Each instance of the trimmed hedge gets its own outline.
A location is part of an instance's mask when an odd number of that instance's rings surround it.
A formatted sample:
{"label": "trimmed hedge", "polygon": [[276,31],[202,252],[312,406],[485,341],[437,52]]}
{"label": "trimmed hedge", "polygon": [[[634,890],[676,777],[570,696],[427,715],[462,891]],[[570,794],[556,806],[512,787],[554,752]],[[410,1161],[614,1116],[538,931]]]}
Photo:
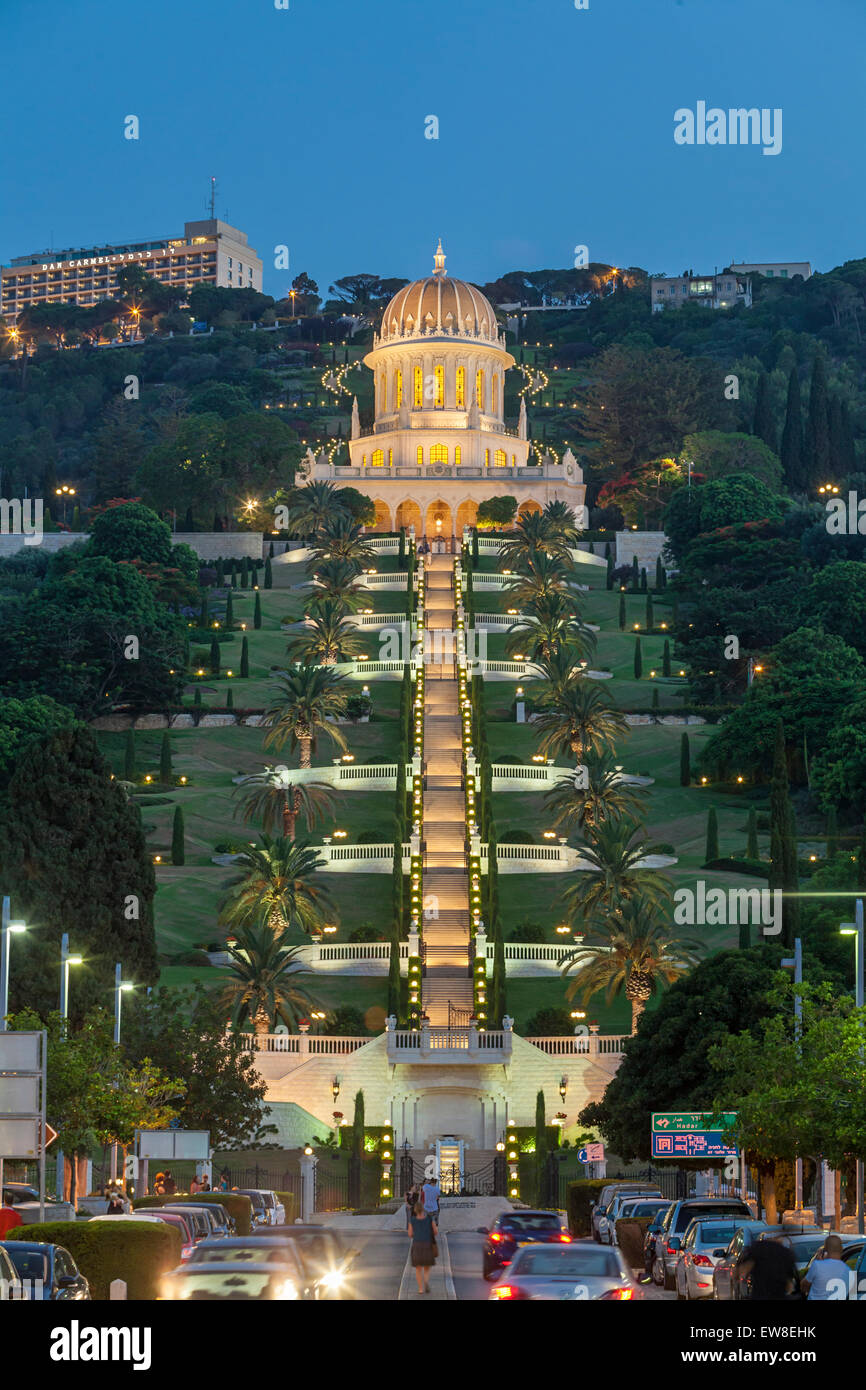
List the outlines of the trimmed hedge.
{"label": "trimmed hedge", "polygon": [[294,1192],[276,1191],[275,1195],[283,1204],[285,1212],[285,1225],[293,1224],[298,1215],[296,1208],[296,1198]]}
{"label": "trimmed hedge", "polygon": [[610,1183],[611,1179],[582,1179],[568,1184],[567,1195],[567,1212],[569,1231],[576,1236],[591,1236],[591,1205],[599,1196],[603,1188]]}
{"label": "trimmed hedge", "polygon": [[98,1222],[77,1220],[70,1222],[49,1222],[18,1227],[5,1238],[55,1243],[67,1248],[88,1281],[93,1300],[108,1300],[110,1283],[117,1278],[126,1281],[128,1300],[155,1300],[159,1295],[162,1276],[180,1264],[182,1244],[180,1231],[166,1222]]}
{"label": "trimmed hedge", "polygon": [[200,1205],[210,1202],[223,1205],[235,1222],[237,1234],[242,1236],[250,1234],[251,1227],[252,1206],[250,1198],[234,1192],[215,1192],[211,1191],[192,1195],[186,1194],[160,1195],[134,1199],[134,1209],[181,1203]]}
{"label": "trimmed hedge", "polygon": [[725,857],[706,862],[703,867],[707,869],[728,871],[768,879],[771,865],[768,861],[754,861],[743,858],[739,859]]}

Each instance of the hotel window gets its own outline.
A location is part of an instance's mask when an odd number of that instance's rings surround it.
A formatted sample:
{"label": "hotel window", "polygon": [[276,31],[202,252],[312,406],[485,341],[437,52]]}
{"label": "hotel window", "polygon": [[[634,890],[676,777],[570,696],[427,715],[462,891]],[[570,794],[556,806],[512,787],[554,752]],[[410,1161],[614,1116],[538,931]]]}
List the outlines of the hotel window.
{"label": "hotel window", "polygon": [[394,386],[394,399],[395,409],[399,409],[403,403],[403,386],[402,371],[398,369],[395,371]]}
{"label": "hotel window", "polygon": [[498,413],[498,377],[495,373],[492,379],[492,412],[494,415]]}
{"label": "hotel window", "polygon": [[497,467],[505,467],[507,464],[507,456],[505,450],[499,449],[494,452],[494,465]]}
{"label": "hotel window", "polygon": [[423,467],[423,446],[419,445],[418,444],[416,452],[416,460],[419,467]]}
{"label": "hotel window", "polygon": [[413,372],[413,392],[414,408],[423,408],[423,372],[421,366],[415,366]]}
{"label": "hotel window", "polygon": [[448,451],[447,446],[441,444],[431,445],[430,454],[430,460],[431,464],[438,463],[443,463],[447,464],[448,460]]}
{"label": "hotel window", "polygon": [[438,365],[434,367],[435,389],[435,405],[438,409],[444,406],[444,366]]}
{"label": "hotel window", "polygon": [[487,447],[484,452],[484,463],[485,467],[489,467],[490,461],[490,451]]}
{"label": "hotel window", "polygon": [[372,467],[384,467],[384,451],[381,449],[377,449],[372,453],[371,460]]}
{"label": "hotel window", "polygon": [[465,409],[465,367],[459,366],[456,371],[456,409]]}
{"label": "hotel window", "polygon": [[476,404],[480,410],[484,410],[484,397],[485,389],[484,372],[480,368],[476,373]]}
{"label": "hotel window", "polygon": [[461,446],[457,445],[455,448],[455,465],[459,468],[461,464],[462,456],[462,451]]}

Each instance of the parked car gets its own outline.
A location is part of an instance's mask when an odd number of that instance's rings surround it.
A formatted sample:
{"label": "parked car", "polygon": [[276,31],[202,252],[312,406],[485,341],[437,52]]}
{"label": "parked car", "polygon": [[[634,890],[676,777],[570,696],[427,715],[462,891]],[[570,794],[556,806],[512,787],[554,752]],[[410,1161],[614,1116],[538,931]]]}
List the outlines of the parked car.
{"label": "parked car", "polygon": [[[635,1194],[627,1192],[618,1192],[612,1198],[598,1222],[599,1241],[603,1244],[615,1245],[615,1223],[622,1215],[625,1204],[635,1199]],[[663,1205],[668,1205],[660,1192],[656,1195],[658,1202]]]}
{"label": "parked car", "polygon": [[672,1203],[668,1203],[660,1208],[647,1227],[644,1237],[644,1267],[646,1272],[653,1272],[655,1265],[655,1255],[657,1241],[664,1227],[666,1217]]}
{"label": "parked car", "polygon": [[254,1190],[246,1190],[241,1194],[250,1196],[252,1201],[253,1195],[258,1195],[264,1202],[266,1218],[266,1224],[273,1226],[281,1226],[285,1224],[285,1209],[283,1203],[279,1200],[275,1191],[266,1189],[258,1189]]}
{"label": "parked car", "polygon": [[180,1232],[182,1241],[181,1259],[185,1261],[189,1259],[196,1245],[196,1239],[192,1221],[189,1215],[176,1212],[164,1212],[153,1208],[153,1214],[165,1224],[171,1225]]}
{"label": "parked car", "polygon": [[618,1193],[628,1192],[636,1196],[644,1192],[654,1195],[661,1195],[657,1185],[649,1182],[636,1182],[625,1178],[608,1184],[602,1188],[596,1201],[591,1207],[591,1233],[594,1240],[600,1241],[598,1223],[612,1198]]}
{"label": "parked car", "polygon": [[88,1281],[79,1270],[73,1257],[63,1246],[47,1242],[5,1241],[2,1246],[12,1263],[21,1286],[19,1296],[28,1301],[75,1301],[90,1300],[91,1296]]}
{"label": "parked car", "polygon": [[634,1279],[619,1250],[602,1250],[586,1243],[573,1243],[566,1246],[534,1244],[517,1249],[510,1266],[490,1291],[490,1301],[517,1300],[574,1301],[616,1301],[639,1300],[645,1295]]}
{"label": "parked car", "polygon": [[[632,1196],[623,1198],[618,1220],[631,1218],[652,1220],[664,1214],[670,1205],[669,1199],[663,1198],[636,1198]],[[615,1246],[619,1245],[615,1220],[611,1225],[611,1244]]]}
{"label": "parked car", "polygon": [[282,1228],[283,1232],[295,1243],[308,1274],[316,1282],[318,1299],[339,1300],[352,1299],[354,1295],[349,1275],[353,1252],[347,1252],[334,1232],[322,1226],[297,1224]]}
{"label": "parked car", "polygon": [[177,1212],[184,1216],[187,1212],[195,1212],[203,1214],[210,1234],[214,1236],[227,1236],[234,1233],[234,1224],[225,1208],[221,1204],[213,1203],[204,1203],[197,1205],[192,1202],[177,1202],[163,1204],[159,1210],[171,1212]]}
{"label": "parked car", "polygon": [[691,1222],[684,1235],[675,1267],[675,1286],[679,1300],[687,1300],[709,1298],[713,1297],[715,1268],[719,1261],[725,1257],[726,1251],[737,1230],[738,1219],[698,1218]]}
{"label": "parked car", "polygon": [[741,1223],[749,1223],[752,1219],[752,1211],[743,1200],[735,1198],[690,1198],[673,1202],[664,1215],[662,1227],[655,1240],[655,1255],[652,1278],[670,1292],[675,1287],[675,1267],[683,1236],[692,1220],[699,1217],[737,1217]]}
{"label": "parked car", "polygon": [[198,1264],[231,1263],[285,1263],[286,1252],[298,1263],[304,1273],[304,1298],[319,1298],[319,1282],[317,1277],[304,1259],[298,1244],[287,1235],[255,1234],[245,1237],[237,1236],[214,1240],[208,1239],[199,1243],[191,1257],[191,1263]]}
{"label": "parked car", "polygon": [[2,1190],[2,1205],[13,1206],[23,1203],[39,1202],[40,1196],[38,1188],[26,1183],[12,1182],[4,1182]]}
{"label": "parked car", "polygon": [[564,1231],[558,1216],[548,1211],[508,1211],[499,1216],[490,1228],[480,1227],[477,1231],[487,1236],[483,1251],[482,1276],[487,1279],[511,1263],[516,1251],[523,1246],[540,1243],[570,1243],[572,1238],[568,1232]]}
{"label": "parked car", "polygon": [[784,1225],[769,1227],[758,1234],[758,1240],[776,1239],[787,1246],[793,1252],[797,1266],[798,1278],[802,1279],[805,1270],[811,1259],[823,1245],[828,1234],[824,1228],[819,1226],[791,1226]]}
{"label": "parked car", "polygon": [[0,1243],[0,1301],[10,1301],[21,1298],[20,1283],[16,1267],[6,1250],[5,1243]]}
{"label": "parked car", "polygon": [[164,1277],[162,1284],[162,1297],[169,1301],[191,1300],[255,1300],[294,1301],[303,1299],[304,1275],[297,1261],[291,1261],[286,1251],[286,1262],[278,1264],[266,1261],[255,1263],[249,1261],[204,1263],[187,1262]]}
{"label": "parked car", "polygon": [[255,1189],[232,1189],[239,1195],[248,1197],[252,1206],[252,1226],[264,1226],[278,1223],[270,1221],[269,1209],[262,1191]]}
{"label": "parked car", "polygon": [[751,1220],[745,1224],[738,1225],[723,1256],[715,1266],[713,1298],[718,1301],[726,1301],[747,1298],[749,1293],[747,1277],[741,1272],[741,1268],[749,1257],[752,1247],[763,1233],[769,1230],[767,1223],[757,1220]]}

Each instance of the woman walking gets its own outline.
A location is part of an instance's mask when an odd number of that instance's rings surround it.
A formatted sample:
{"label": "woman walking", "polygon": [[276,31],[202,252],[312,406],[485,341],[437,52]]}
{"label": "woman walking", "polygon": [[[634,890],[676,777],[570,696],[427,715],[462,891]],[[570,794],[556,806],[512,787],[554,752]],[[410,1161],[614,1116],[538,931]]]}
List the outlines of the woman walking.
{"label": "woman walking", "polygon": [[408,1226],[408,1233],[411,1240],[411,1259],[415,1272],[419,1295],[429,1293],[429,1275],[438,1254],[438,1247],[436,1243],[438,1228],[432,1216],[426,1213],[423,1203],[419,1201],[414,1206]]}

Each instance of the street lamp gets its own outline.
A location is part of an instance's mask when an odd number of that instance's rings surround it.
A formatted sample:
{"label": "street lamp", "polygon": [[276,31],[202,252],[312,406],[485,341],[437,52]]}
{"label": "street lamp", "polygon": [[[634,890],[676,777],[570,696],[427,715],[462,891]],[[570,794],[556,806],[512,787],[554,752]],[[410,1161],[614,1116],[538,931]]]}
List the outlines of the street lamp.
{"label": "street lamp", "polygon": [[564,1102],[568,1087],[568,1077],[563,1075],[561,1078],[559,1086],[559,1093],[562,1100],[563,1100]]}
{"label": "street lamp", "polygon": [[68,1018],[69,967],[75,965],[82,965],[83,957],[79,954],[70,954],[69,949],[69,938],[68,933],[63,933],[61,941],[61,978],[60,1013],[65,1032],[65,1024]]}
{"label": "street lamp", "polygon": [[[840,934],[855,937],[855,1004],[858,1009],[864,1006],[864,980],[863,975],[864,953],[864,918],[863,899],[857,898],[855,905],[855,921],[840,924]],[[856,1207],[859,1233],[864,1233],[864,1164],[862,1158],[856,1161]]]}
{"label": "street lamp", "polygon": [[23,933],[26,929],[25,921],[19,919],[11,920],[11,899],[5,895],[2,904],[2,919],[0,919],[0,1031],[6,1031],[7,1027],[6,1019],[8,1011],[8,1005],[10,936],[14,934]]}
{"label": "street lamp", "polygon": [[331,1085],[333,1099],[335,1103],[339,1096],[341,1088],[339,1077],[334,1076]]}
{"label": "street lamp", "polygon": [[122,980],[122,969],[121,964],[117,962],[115,974],[114,997],[114,1043],[118,1046],[120,1039],[121,1005],[121,993],[130,991],[134,988],[133,984]]}

